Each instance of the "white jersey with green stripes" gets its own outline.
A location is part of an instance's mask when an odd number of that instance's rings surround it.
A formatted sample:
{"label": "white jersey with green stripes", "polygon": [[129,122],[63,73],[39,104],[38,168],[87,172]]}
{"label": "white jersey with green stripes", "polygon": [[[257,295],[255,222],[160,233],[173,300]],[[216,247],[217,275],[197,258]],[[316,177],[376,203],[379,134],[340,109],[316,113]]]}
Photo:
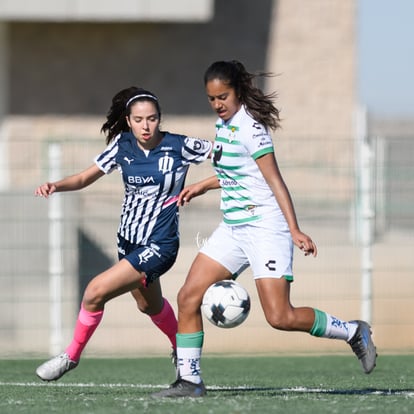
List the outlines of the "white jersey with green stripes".
{"label": "white jersey with green stripes", "polygon": [[273,193],[264,178],[255,160],[266,154],[274,152],[272,139],[266,127],[253,119],[243,106],[231,119],[226,122],[219,118],[216,124],[216,134],[212,159],[212,163],[218,177],[222,191],[221,196],[221,206],[224,222],[231,225],[260,222],[262,218],[274,217],[285,220]]}

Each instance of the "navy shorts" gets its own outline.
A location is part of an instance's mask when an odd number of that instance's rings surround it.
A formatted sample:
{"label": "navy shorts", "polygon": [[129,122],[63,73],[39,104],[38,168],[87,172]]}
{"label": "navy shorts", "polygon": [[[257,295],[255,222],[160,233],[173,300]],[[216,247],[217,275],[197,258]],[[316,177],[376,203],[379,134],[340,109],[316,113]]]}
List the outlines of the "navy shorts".
{"label": "navy shorts", "polygon": [[179,244],[178,239],[168,243],[161,243],[153,241],[149,242],[147,245],[133,244],[118,234],[118,256],[119,260],[126,258],[137,271],[146,273],[146,285],[151,283],[169,270],[175,262],[178,254]]}

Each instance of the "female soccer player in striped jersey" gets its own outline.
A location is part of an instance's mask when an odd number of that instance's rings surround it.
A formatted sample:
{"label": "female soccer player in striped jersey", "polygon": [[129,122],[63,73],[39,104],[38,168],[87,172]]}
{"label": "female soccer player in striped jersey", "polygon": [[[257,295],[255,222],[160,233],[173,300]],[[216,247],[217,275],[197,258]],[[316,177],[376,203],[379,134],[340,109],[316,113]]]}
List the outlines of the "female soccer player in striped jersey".
{"label": "female soccer player in striped jersey", "polygon": [[159,329],[168,336],[175,354],[176,344],[177,320],[167,299],[163,298],[159,278],[172,267],[176,259],[179,245],[177,197],[183,188],[187,172],[191,163],[197,164],[208,158],[212,148],[212,142],[162,131],[160,129],[161,112],[158,98],[151,92],[134,86],[121,91],[115,95],[102,130],[106,136],[107,147],[94,161],[93,165],[81,172],[53,183],[48,182],[35,189],[36,196],[48,197],[55,192],[79,190],[90,185],[106,174],[119,169],[124,183],[125,191],[118,233],[118,251],[119,261],[110,268],[92,279],[85,290],[72,341],[64,352],[38,367],[36,373],[41,379],[47,381],[56,380],[78,365],[82,351],[102,319],[105,303],[111,299],[127,292],[131,292],[140,311],[148,315]]}
{"label": "female soccer player in striped jersey", "polygon": [[317,248],[311,238],[300,230],[290,195],[279,170],[269,129],[276,130],[279,126],[279,112],[273,103],[274,95],[266,95],[252,83],[256,75],[249,73],[239,61],[221,61],[213,63],[207,70],[204,79],[208,99],[212,108],[218,115],[212,161],[217,175],[187,187],[180,194],[179,204],[212,189],[221,187],[221,208],[224,219],[201,249],[194,261],[185,282],[178,295],[178,320],[177,351],[179,374],[176,382],[169,388],[153,395],[157,397],[196,397],[204,395],[206,391],[200,375],[200,360],[204,334],[200,310],[203,294],[210,285],[220,280],[236,278],[247,266],[251,266],[260,300],[267,322],[275,329],[307,332],[314,336],[341,339],[348,342],[359,359],[365,372],[369,373],[374,369],[376,361],[376,349],[371,339],[370,325],[363,321],[343,321],[317,309],[309,307],[294,307],[290,300],[290,290],[293,279],[292,266],[294,244],[306,254],[316,256]]}

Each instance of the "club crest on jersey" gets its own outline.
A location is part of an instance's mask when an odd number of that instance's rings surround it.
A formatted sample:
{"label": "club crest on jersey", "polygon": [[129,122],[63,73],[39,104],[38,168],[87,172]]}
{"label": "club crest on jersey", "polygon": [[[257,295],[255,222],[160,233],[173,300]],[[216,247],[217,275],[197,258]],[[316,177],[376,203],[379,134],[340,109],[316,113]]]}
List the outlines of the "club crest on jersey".
{"label": "club crest on jersey", "polygon": [[233,126],[231,128],[230,126],[230,131],[228,137],[230,143],[236,138],[236,134],[237,128]]}
{"label": "club crest on jersey", "polygon": [[168,172],[171,172],[174,162],[174,160],[173,158],[168,156],[168,152],[166,152],[164,156],[159,159],[158,163],[159,171],[163,173],[164,174]]}

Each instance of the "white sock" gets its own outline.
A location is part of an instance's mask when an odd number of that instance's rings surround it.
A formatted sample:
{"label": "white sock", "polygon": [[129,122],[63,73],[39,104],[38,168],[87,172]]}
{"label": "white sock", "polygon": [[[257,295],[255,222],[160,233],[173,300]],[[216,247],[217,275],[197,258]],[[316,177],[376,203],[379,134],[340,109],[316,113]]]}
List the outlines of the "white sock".
{"label": "white sock", "polygon": [[193,383],[198,384],[202,381],[200,374],[201,374],[200,364],[201,352],[201,348],[191,348],[177,347],[177,354],[180,377],[185,380]]}
{"label": "white sock", "polygon": [[325,333],[323,337],[335,339],[342,339],[348,341],[353,337],[356,331],[358,324],[353,322],[348,322],[342,321],[326,313],[327,319],[327,324]]}

